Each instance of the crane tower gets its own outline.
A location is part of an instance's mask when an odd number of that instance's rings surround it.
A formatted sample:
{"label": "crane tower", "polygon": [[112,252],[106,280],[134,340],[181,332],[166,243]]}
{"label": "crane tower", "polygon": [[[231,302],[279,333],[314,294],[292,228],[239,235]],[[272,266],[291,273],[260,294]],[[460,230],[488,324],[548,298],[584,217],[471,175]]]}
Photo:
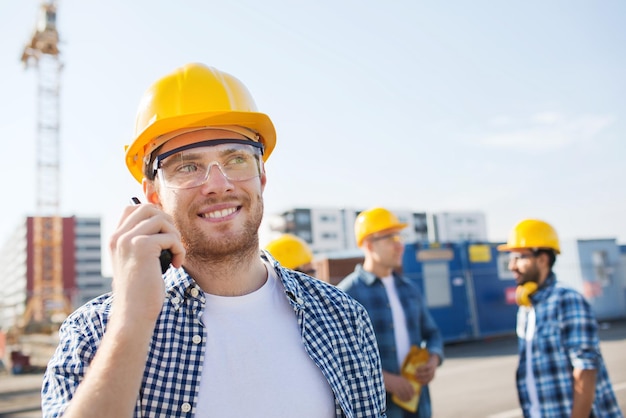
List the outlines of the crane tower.
{"label": "crane tower", "polygon": [[42,3],[36,27],[31,39],[26,45],[21,59],[26,68],[36,67],[38,73],[37,134],[37,211],[39,215],[58,215],[59,203],[59,98],[61,65],[58,46],[59,38],[56,26],[56,5],[54,1]]}
{"label": "crane tower", "polygon": [[37,216],[33,218],[32,284],[22,324],[59,322],[54,317],[65,316],[69,311],[68,297],[64,297],[62,243],[63,239],[62,220],[59,214],[59,200],[60,190],[59,173],[60,169],[59,134],[59,108],[60,76],[62,68],[59,53],[59,37],[56,24],[57,5],[54,0],[42,1],[36,26],[32,36],[25,46],[21,59],[26,68],[36,67],[37,73],[37,120],[36,157],[37,173],[36,188]]}

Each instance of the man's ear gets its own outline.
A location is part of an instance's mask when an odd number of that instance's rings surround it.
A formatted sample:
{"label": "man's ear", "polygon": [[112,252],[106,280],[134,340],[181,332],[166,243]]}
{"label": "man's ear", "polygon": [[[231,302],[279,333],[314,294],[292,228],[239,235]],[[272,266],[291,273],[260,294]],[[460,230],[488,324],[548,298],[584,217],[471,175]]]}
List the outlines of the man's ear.
{"label": "man's ear", "polygon": [[143,191],[146,198],[148,202],[160,206],[160,200],[157,189],[154,182],[144,178],[142,182]]}
{"label": "man's ear", "polygon": [[261,191],[265,191],[264,190],[267,180],[265,168],[263,160],[260,159],[259,161],[260,167],[260,177],[261,187]]}
{"label": "man's ear", "polygon": [[550,260],[549,255],[545,252],[541,251],[543,252],[539,252],[536,256],[537,262],[542,269],[549,269]]}

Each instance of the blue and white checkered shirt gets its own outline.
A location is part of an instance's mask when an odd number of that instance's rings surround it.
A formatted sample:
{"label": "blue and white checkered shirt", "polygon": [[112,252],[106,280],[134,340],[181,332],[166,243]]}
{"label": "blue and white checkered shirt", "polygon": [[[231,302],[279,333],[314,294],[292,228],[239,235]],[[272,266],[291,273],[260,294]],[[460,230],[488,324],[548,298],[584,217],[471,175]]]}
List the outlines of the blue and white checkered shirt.
{"label": "blue and white checkered shirt", "polygon": [[[325,376],[334,394],[336,417],[385,417],[385,392],[379,355],[372,325],[367,313],[361,305],[332,285],[282,267],[264,252],[261,257],[272,262],[285,290],[285,296],[294,310],[306,351]],[[135,409],[134,417],[193,417],[196,407],[205,347],[204,329],[200,320],[205,302],[203,291],[183,269],[171,268],[164,276],[166,283],[166,296],[160,316],[156,324],[144,373],[142,385]],[[112,300],[111,293],[93,300],[80,308],[67,318],[60,330],[60,343],[46,370],[42,391],[42,409],[44,417],[56,417],[62,415],[81,381],[101,342],[109,318]]]}
{"label": "blue and white checkered shirt", "polygon": [[[597,369],[595,398],[592,409],[592,417],[622,417],[619,406],[614,394],[600,350],[597,323],[590,306],[581,294],[560,284],[553,273],[538,290],[530,296],[536,316],[536,324],[532,342],[532,368],[542,418],[559,417],[570,417],[573,404],[573,384],[572,369]],[[527,384],[525,339],[519,338],[519,364],[517,372],[517,384],[520,403],[525,416],[529,417],[531,404]],[[525,321],[528,309],[521,306],[518,321]]]}

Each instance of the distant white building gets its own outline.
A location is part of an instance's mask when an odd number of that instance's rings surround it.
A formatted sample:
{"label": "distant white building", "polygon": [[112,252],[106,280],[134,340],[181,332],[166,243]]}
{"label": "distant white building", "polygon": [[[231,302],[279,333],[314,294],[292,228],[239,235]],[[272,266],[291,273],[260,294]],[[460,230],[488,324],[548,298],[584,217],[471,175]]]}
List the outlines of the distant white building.
{"label": "distant white building", "polygon": [[22,317],[26,308],[27,290],[27,232],[26,221],[13,231],[8,240],[2,247],[0,251],[0,328],[5,331],[16,323],[18,319]]}
{"label": "distant white building", "polygon": [[77,307],[98,296],[111,290],[111,278],[102,277],[101,252],[101,225],[100,218],[95,218],[75,217],[75,238],[74,242],[75,256],[75,283],[76,289],[72,302],[73,307]]}
{"label": "distant white building", "polygon": [[[261,241],[268,241],[288,232],[297,235],[309,243],[315,254],[331,254],[341,252],[353,252],[358,250],[354,236],[354,221],[362,209],[342,208],[295,208],[279,214],[267,215],[262,225],[260,235],[265,238]],[[390,208],[400,221],[408,224],[407,228],[401,232],[406,242],[449,242],[462,241],[483,242],[487,241],[487,232],[485,216],[482,212],[452,212],[430,213],[407,210],[395,210]]]}
{"label": "distant white building", "polygon": [[481,212],[441,212],[432,214],[433,229],[431,227],[431,241],[436,242],[456,242],[460,241],[483,242],[487,242],[487,231],[485,215]]}

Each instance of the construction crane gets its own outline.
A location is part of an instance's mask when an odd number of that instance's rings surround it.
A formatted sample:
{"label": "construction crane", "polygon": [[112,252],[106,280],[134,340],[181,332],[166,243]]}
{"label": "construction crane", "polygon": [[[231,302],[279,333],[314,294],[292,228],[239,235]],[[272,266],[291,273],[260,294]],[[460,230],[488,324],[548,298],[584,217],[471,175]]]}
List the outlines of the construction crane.
{"label": "construction crane", "polygon": [[37,127],[36,150],[37,173],[36,192],[37,212],[32,224],[32,258],[32,290],[28,296],[26,310],[21,322],[23,327],[33,324],[44,324],[57,323],[69,314],[70,304],[64,293],[63,284],[63,221],[59,214],[60,183],[59,178],[60,165],[59,150],[59,117],[60,77],[62,69],[59,47],[59,36],[56,23],[57,11],[57,3],[51,0],[41,3],[35,29],[31,38],[25,45],[21,59],[26,69],[34,67],[37,71]]}
{"label": "construction crane", "polygon": [[59,99],[61,64],[58,45],[59,37],[56,25],[56,15],[57,7],[55,1],[42,3],[35,30],[30,41],[26,44],[21,59],[26,68],[36,67],[38,73],[37,140],[37,209],[38,215],[57,215],[59,208]]}

